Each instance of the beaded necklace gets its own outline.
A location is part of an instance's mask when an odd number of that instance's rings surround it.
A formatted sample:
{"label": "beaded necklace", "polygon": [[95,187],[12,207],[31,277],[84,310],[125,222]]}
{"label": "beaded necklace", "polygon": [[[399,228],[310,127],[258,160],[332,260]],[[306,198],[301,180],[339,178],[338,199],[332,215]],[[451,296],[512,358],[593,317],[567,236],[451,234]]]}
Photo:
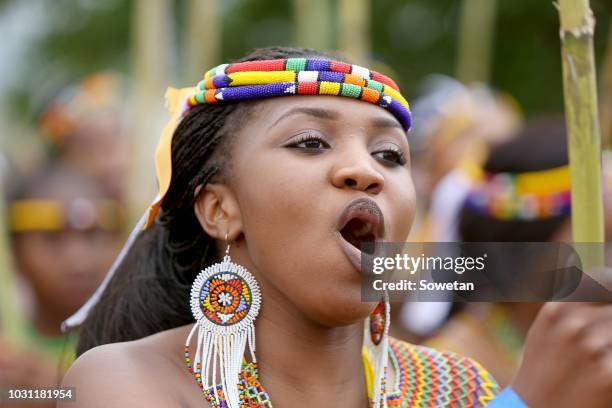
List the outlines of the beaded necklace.
{"label": "beaded necklace", "polygon": [[[259,372],[257,363],[243,361],[243,366],[239,376],[240,406],[247,408],[273,408],[269,395],[263,387],[259,379]],[[193,374],[206,400],[211,404],[211,408],[223,408],[227,406],[225,399],[223,395],[221,385],[216,385],[217,393],[220,397],[219,402],[215,398],[215,391],[213,387],[204,390],[201,375],[201,367],[198,363],[194,369],[191,364],[191,360],[189,348],[185,346],[185,361],[188,371]],[[372,408],[371,393],[373,386],[372,381],[372,365],[365,351],[362,354],[366,377],[366,382],[370,404]],[[382,388],[381,395],[384,396],[384,387]],[[382,384],[387,384],[384,380]]]}
{"label": "beaded necklace", "polygon": [[[389,350],[390,364],[395,374],[395,382],[390,389],[383,387],[387,408],[426,408],[447,406],[466,407],[484,407],[495,395],[499,390],[497,383],[484,368],[474,361],[449,352],[442,352],[422,346],[415,346],[389,337]],[[244,408],[273,408],[270,397],[261,383],[257,364],[244,361],[242,370],[239,377],[240,406]],[[219,384],[216,388],[220,399],[216,401],[214,388],[204,389],[201,377],[201,366],[192,367],[189,348],[185,347],[185,361],[187,368],[195,377],[197,384],[202,390],[203,395],[213,408],[221,408],[228,407]],[[366,352],[362,353],[368,396],[371,402],[373,388],[372,365]]]}

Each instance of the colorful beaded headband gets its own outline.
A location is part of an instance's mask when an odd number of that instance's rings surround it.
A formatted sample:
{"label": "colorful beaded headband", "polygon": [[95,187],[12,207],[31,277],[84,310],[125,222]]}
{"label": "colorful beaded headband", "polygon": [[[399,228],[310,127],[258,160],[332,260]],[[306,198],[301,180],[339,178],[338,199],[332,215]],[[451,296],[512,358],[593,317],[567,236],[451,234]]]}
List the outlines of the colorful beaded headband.
{"label": "colorful beaded headband", "polygon": [[395,116],[406,132],[411,126],[410,105],[400,93],[399,88],[393,80],[382,74],[357,65],[317,58],[289,58],[272,60],[252,61],[220,65],[206,72],[203,80],[194,88],[168,89],[166,99],[172,118],[164,130],[156,152],[156,166],[159,189],[159,195],[151,206],[145,225],[145,229],[153,222],[171,182],[171,145],[172,135],[179,121],[191,107],[202,104],[210,104],[276,97],[291,95],[329,95],[349,97],[378,105],[386,109]]}
{"label": "colorful beaded headband", "polygon": [[570,171],[568,165],[543,171],[520,173],[482,173],[476,183],[476,187],[469,193],[465,203],[466,207],[479,214],[501,220],[528,220],[544,219],[569,214],[571,207],[571,186]]}
{"label": "colorful beaded headband", "polygon": [[76,199],[67,203],[62,201],[43,199],[25,199],[12,202],[8,209],[8,218],[10,231],[16,233],[34,231],[57,231],[70,230],[81,231],[93,229],[101,229],[111,231],[120,231],[122,215],[120,204],[111,200],[102,200]]}
{"label": "colorful beaded headband", "polygon": [[208,71],[203,80],[197,86],[197,92],[189,98],[188,102],[190,107],[198,104],[253,99],[290,95],[323,95],[344,96],[376,104],[388,109],[398,120],[406,131],[410,128],[411,121],[408,103],[399,92],[399,88],[394,81],[382,74],[362,67],[341,62],[319,59],[291,58],[274,60],[245,62],[233,64],[222,64]]}

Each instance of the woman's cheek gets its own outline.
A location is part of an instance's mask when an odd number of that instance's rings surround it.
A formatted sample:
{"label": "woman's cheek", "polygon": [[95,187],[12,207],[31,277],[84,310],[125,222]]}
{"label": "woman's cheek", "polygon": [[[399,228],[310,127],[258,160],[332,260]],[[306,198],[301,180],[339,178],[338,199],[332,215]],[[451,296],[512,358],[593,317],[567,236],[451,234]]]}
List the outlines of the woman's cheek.
{"label": "woman's cheek", "polygon": [[411,177],[409,180],[401,184],[402,188],[395,191],[397,191],[391,203],[393,206],[393,217],[392,236],[388,237],[395,242],[402,242],[407,238],[412,226],[414,220],[416,209],[416,195]]}

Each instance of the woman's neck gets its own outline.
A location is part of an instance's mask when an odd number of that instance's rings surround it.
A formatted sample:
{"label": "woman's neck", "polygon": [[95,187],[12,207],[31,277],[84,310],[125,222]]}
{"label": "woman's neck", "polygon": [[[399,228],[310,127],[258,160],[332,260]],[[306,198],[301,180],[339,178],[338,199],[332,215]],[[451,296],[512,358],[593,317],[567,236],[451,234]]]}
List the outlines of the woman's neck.
{"label": "woman's neck", "polygon": [[292,306],[271,299],[267,299],[256,322],[256,337],[257,347],[256,354],[261,375],[261,381],[276,406],[294,406],[297,400],[306,402],[312,406],[325,407],[329,406],[368,407],[368,402],[361,353],[363,338],[363,322],[347,326],[331,328],[319,325],[300,315]]}
{"label": "woman's neck", "polygon": [[32,326],[42,335],[50,337],[61,336],[62,334],[60,327],[63,320],[71,314],[67,313],[63,313],[55,308],[46,306],[41,303],[37,303],[31,318]]}

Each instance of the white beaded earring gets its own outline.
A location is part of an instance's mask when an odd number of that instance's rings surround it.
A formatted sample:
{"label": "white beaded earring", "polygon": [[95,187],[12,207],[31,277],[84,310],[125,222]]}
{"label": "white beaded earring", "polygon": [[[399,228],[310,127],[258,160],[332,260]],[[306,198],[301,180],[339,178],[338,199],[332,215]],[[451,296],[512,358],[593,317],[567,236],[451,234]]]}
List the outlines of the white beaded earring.
{"label": "white beaded earring", "polygon": [[[255,349],[255,333],[254,322],[259,312],[261,304],[261,294],[259,286],[253,275],[244,267],[233,262],[229,254],[230,246],[228,242],[223,260],[202,270],[193,282],[190,299],[191,310],[196,322],[187,339],[185,346],[186,360],[189,368],[193,363],[193,371],[200,387],[207,390],[213,388],[215,399],[218,405],[221,398],[217,386],[217,366],[220,373],[221,390],[229,408],[239,408],[240,394],[238,386],[242,363],[247,346],[249,346],[252,362],[256,364]],[[192,337],[197,331],[196,350],[193,362],[189,359],[189,347]]]}

